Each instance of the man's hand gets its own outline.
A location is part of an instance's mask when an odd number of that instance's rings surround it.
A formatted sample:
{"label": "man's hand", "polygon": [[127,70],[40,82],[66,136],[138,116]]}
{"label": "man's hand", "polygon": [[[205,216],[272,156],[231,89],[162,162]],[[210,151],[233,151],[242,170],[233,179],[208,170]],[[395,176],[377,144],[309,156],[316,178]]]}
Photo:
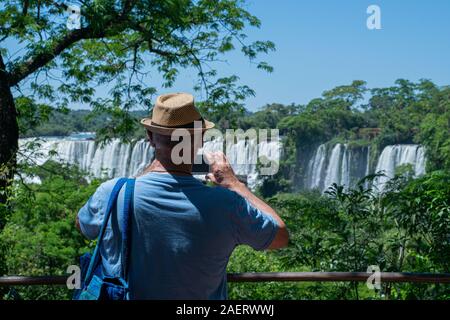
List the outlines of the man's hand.
{"label": "man's hand", "polygon": [[209,180],[215,184],[229,189],[232,189],[236,187],[241,183],[236,176],[228,160],[225,155],[221,152],[212,152],[210,153],[205,153],[206,160],[209,164],[211,173],[207,174],[206,179]]}
{"label": "man's hand", "polygon": [[271,215],[277,222],[278,226],[278,231],[274,239],[268,249],[276,249],[286,247],[289,239],[289,235],[285,223],[279,216],[274,209],[262,200],[255,196],[244,184],[239,181],[225,155],[221,152],[205,153],[206,159],[210,166],[211,172],[205,177],[217,185],[230,189],[248,200],[253,206],[267,214]]}

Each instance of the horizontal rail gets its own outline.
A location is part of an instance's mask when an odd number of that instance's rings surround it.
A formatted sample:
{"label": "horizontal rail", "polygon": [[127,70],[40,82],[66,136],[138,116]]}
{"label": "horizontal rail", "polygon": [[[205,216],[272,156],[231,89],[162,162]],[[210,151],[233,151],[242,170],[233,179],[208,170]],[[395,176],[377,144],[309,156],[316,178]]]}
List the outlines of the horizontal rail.
{"label": "horizontal rail", "polygon": [[[371,274],[363,272],[277,272],[255,273],[250,272],[248,273],[229,273],[227,278],[229,282],[268,282],[272,281],[281,282],[336,282],[349,281],[366,282]],[[391,282],[430,283],[450,283],[450,273],[402,273],[380,272],[380,282]],[[0,286],[38,285],[66,285],[67,276],[5,276],[0,278]]]}
{"label": "horizontal rail", "polygon": [[[228,281],[233,282],[256,282],[279,281],[288,281],[331,282],[351,281],[366,282],[372,274],[364,272],[281,272],[275,273],[246,273],[228,274]],[[401,282],[424,283],[450,283],[450,274],[424,273],[402,273],[380,272],[380,282]]]}

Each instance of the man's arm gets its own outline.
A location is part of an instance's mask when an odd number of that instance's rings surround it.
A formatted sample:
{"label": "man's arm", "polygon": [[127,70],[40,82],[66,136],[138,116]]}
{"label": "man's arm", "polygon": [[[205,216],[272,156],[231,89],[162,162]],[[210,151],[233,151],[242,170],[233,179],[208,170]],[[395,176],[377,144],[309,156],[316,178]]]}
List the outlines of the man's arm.
{"label": "man's arm", "polygon": [[279,216],[274,209],[262,200],[257,197],[242,183],[238,179],[235,175],[233,170],[225,155],[221,152],[213,152],[205,155],[210,165],[211,171],[207,176],[208,179],[217,185],[227,188],[237,193],[246,199],[256,208],[273,217],[277,223],[278,229],[274,239],[268,248],[271,249],[276,249],[286,247],[288,243],[289,237],[285,223]]}
{"label": "man's arm", "polygon": [[102,225],[107,203],[113,187],[118,179],[116,178],[107,181],[103,183],[98,187],[94,193],[78,212],[75,223],[76,226],[85,237],[91,240],[97,238]]}

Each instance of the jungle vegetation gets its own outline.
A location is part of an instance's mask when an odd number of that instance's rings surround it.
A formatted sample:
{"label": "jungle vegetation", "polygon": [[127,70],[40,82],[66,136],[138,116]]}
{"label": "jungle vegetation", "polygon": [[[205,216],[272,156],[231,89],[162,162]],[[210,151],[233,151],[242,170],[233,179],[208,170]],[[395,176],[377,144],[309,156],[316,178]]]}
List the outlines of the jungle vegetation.
{"label": "jungle vegetation", "polygon": [[[439,87],[427,80],[414,83],[399,79],[392,88],[367,89],[361,80],[332,89],[305,105],[292,105],[270,104],[242,118],[238,125],[242,128],[280,128],[285,146],[282,169],[276,176],[265,179],[257,192],[273,205],[287,222],[291,236],[289,248],[274,252],[255,252],[247,247],[240,247],[234,252],[228,268],[230,272],[261,271],[365,271],[369,265],[378,265],[382,271],[433,272],[449,272],[450,252],[450,125],[450,88]],[[9,203],[14,212],[5,222],[5,227],[0,236],[0,242],[6,258],[3,262],[8,274],[40,275],[45,274],[64,274],[67,265],[75,263],[80,254],[93,248],[93,243],[86,240],[76,231],[73,221],[78,210],[102,181],[94,179],[90,183],[75,166],[48,162],[42,166],[20,167],[22,174],[33,172],[41,176],[42,184],[30,184],[18,179],[13,185],[14,191]],[[344,141],[358,145],[371,144],[380,148],[387,144],[419,142],[427,148],[427,174],[415,179],[409,166],[399,167],[396,176],[381,193],[372,190],[369,183],[376,175],[368,176],[350,190],[334,184],[324,195],[317,191],[297,191],[292,188],[292,178],[288,175],[296,170],[296,152],[325,141]],[[448,285],[382,284],[381,290],[369,290],[364,284],[348,283],[258,283],[254,284],[229,284],[230,298],[268,299],[449,299],[450,289]],[[68,131],[95,131],[100,122],[83,122],[83,118],[90,115],[83,111],[72,111],[67,115],[55,116],[48,122],[35,128],[34,134],[49,132],[64,117],[70,117]],[[58,287],[34,287],[30,288],[17,288],[6,296],[30,299],[70,298],[70,290]],[[371,136],[366,133],[367,128],[378,128],[376,135]],[[136,127],[136,139],[142,134]],[[212,120],[221,122],[219,116]],[[136,113],[136,120],[142,115]]]}
{"label": "jungle vegetation", "polygon": [[[51,162],[36,166],[16,162],[19,137],[64,135],[81,131],[95,131],[99,143],[116,137],[127,141],[142,138],[144,134],[138,123],[139,118],[149,113],[158,87],[170,90],[181,71],[189,71],[196,77],[195,91],[206,98],[198,102],[202,113],[222,128],[278,128],[283,138],[284,154],[278,174],[265,178],[257,192],[279,210],[292,232],[289,248],[275,252],[254,252],[245,247],[238,248],[232,256],[228,271],[365,271],[368,265],[379,265],[382,271],[449,272],[450,234],[450,87],[437,85],[426,79],[416,82],[399,79],[391,87],[369,89],[362,79],[327,90],[319,97],[303,105],[269,104],[254,112],[247,111],[244,101],[256,93],[235,74],[219,74],[213,63],[226,59],[227,53],[237,50],[260,70],[271,72],[273,68],[259,57],[276,49],[274,42],[263,40],[249,41],[246,31],[261,26],[261,21],[246,10],[245,1],[227,0],[83,1],[81,29],[67,30],[63,8],[56,1],[0,1],[0,275],[63,275],[68,265],[77,263],[78,256],[93,248],[94,243],[85,240],[75,228],[74,220],[78,210],[89,198],[101,181],[87,178],[76,166]],[[415,142],[426,146],[427,175],[414,179],[408,167],[400,168],[397,176],[382,193],[376,193],[364,182],[348,190],[336,184],[323,195],[316,191],[301,192],[295,188],[302,175],[299,160],[319,143],[343,141],[356,145],[372,145],[375,154],[387,144]],[[267,283],[263,284],[230,284],[230,298],[275,299],[449,299],[449,285],[385,284],[377,292],[353,283]],[[0,288],[0,299],[68,299],[72,292],[62,287],[30,287]],[[22,178],[28,173],[36,173],[41,179],[41,184],[33,184]],[[148,84],[145,80],[148,74],[161,76],[161,83]],[[108,86],[108,96],[97,95],[96,88]],[[74,105],[86,105],[88,110],[74,111]]]}

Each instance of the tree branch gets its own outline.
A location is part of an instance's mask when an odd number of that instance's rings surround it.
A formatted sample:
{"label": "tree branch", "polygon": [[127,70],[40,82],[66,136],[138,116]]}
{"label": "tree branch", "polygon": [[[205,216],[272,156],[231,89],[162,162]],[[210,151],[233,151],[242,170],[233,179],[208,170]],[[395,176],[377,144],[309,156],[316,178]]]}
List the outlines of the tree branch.
{"label": "tree branch", "polygon": [[[53,47],[48,51],[34,55],[26,61],[13,66],[9,75],[9,86],[15,86],[22,80],[51,61],[63,51],[78,41],[85,39],[96,39],[105,37],[108,29],[113,25],[115,25],[116,34],[120,32],[123,28],[117,28],[120,22],[124,22],[128,19],[125,14],[134,7],[134,1],[130,0],[126,0],[124,14],[123,15],[111,20],[102,30],[95,30],[89,27],[73,30],[54,42]],[[66,6],[63,2],[62,6]]]}
{"label": "tree branch", "polygon": [[24,16],[26,16],[28,12],[29,4],[29,0],[25,0],[23,3],[22,14]]}
{"label": "tree branch", "polygon": [[6,73],[6,69],[3,59],[3,57],[0,53],[0,73]]}
{"label": "tree branch", "polygon": [[9,78],[9,74],[7,73],[5,64],[3,58],[2,54],[0,52],[0,86],[3,86],[8,84]]}
{"label": "tree branch", "polygon": [[136,1],[132,0],[126,0],[125,2],[124,0],[123,7],[122,16],[124,16],[128,14],[132,9],[136,3]]}
{"label": "tree branch", "polygon": [[149,31],[147,30],[138,23],[135,23],[130,27],[134,30],[138,32],[142,35],[143,41],[147,41],[148,47],[148,51],[165,57],[167,58],[170,57],[176,57],[178,53],[167,51],[161,50],[157,48],[154,48],[153,43],[154,39],[150,36],[148,36]]}
{"label": "tree branch", "polygon": [[94,32],[90,27],[74,30],[59,39],[59,41],[55,41],[55,43],[51,49],[45,52],[33,56],[26,61],[15,65],[12,69],[9,76],[9,85],[12,86],[17,85],[22,80],[40,68],[44,66],[52,60],[62,52],[73,44],[83,39],[91,39],[105,37],[105,30]]}

